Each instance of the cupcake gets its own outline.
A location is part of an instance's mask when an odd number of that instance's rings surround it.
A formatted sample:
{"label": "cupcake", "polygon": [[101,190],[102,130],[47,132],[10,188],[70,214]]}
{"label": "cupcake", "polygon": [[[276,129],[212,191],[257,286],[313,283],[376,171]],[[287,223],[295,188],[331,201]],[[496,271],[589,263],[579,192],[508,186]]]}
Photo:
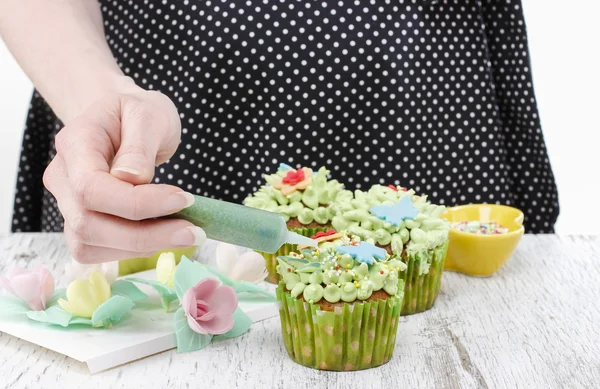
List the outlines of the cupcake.
{"label": "cupcake", "polygon": [[414,314],[430,309],[433,305],[439,292],[448,244],[449,222],[440,218],[446,207],[429,203],[426,196],[417,196],[413,190],[407,190],[403,187],[375,185],[366,192],[358,190],[354,192],[345,190],[338,195],[335,203],[331,207],[336,213],[331,225],[337,230],[346,232],[372,241],[379,247],[384,249],[393,258],[401,261],[407,265],[407,271],[400,274],[405,282],[404,299],[402,315]]}
{"label": "cupcake", "polygon": [[326,236],[322,235],[318,249],[303,249],[278,258],[277,271],[281,277],[276,293],[279,304],[284,345],[291,359],[301,365],[321,370],[346,371],[367,369],[387,363],[391,358],[394,350],[397,328],[403,300],[404,282],[400,274],[407,268],[404,263],[391,257],[385,250],[357,237],[330,231]]}
{"label": "cupcake", "polygon": [[[277,173],[270,175],[265,175],[266,185],[262,186],[258,191],[244,200],[244,205],[281,214],[285,219],[289,230],[310,238],[318,233],[331,229],[331,221],[334,215],[333,209],[329,209],[329,205],[343,189],[343,185],[336,180],[328,180],[330,171],[323,167],[316,172],[310,168],[304,167],[296,170],[286,164],[280,164]],[[288,254],[295,249],[295,245],[287,244],[280,248],[278,252],[273,254],[261,253],[265,258],[269,275],[266,280],[273,283],[279,282],[279,276],[276,271],[277,257]]]}

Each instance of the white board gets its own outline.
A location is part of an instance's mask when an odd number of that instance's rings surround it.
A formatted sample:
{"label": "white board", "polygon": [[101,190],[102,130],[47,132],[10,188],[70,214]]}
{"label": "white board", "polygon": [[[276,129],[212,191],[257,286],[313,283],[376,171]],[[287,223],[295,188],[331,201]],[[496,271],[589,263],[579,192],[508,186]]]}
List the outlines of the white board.
{"label": "white board", "polygon": [[[135,308],[126,319],[109,329],[80,328],[66,329],[32,321],[24,317],[0,320],[0,331],[59,353],[86,364],[92,374],[140,359],[157,353],[176,348],[176,339],[173,321],[175,309],[168,313],[162,308],[158,294],[151,288],[145,285],[135,284],[148,295],[148,299],[137,303]],[[278,316],[277,303],[257,299],[251,302],[239,302],[240,308],[255,322]],[[135,278],[156,279],[155,270],[135,274]],[[274,292],[276,286],[263,282],[264,288]],[[210,346],[195,352],[210,352]]]}

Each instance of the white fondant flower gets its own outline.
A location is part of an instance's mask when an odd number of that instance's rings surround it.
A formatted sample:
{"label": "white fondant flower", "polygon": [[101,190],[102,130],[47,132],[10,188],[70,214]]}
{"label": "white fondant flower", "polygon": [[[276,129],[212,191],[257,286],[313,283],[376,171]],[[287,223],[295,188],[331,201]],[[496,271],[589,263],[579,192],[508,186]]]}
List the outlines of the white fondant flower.
{"label": "white fondant flower", "polygon": [[248,251],[240,255],[235,246],[225,243],[219,243],[216,249],[216,260],[218,269],[234,281],[245,281],[254,283],[258,283],[264,280],[268,274],[265,264],[265,259],[258,253],[254,251]]}
{"label": "white fondant flower", "polygon": [[118,261],[102,263],[103,264],[82,264],[72,259],[71,263],[66,265],[65,273],[69,283],[75,280],[88,280],[90,273],[95,270],[100,271],[104,276],[109,284],[112,284],[117,279],[119,270],[119,265]]}

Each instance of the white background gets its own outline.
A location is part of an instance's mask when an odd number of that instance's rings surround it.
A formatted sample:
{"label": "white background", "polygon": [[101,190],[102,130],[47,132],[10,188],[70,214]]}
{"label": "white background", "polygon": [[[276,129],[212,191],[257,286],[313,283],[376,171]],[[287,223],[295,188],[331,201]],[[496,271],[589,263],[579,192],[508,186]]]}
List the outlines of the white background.
{"label": "white background", "polygon": [[[556,228],[558,233],[569,234],[600,234],[599,215],[592,206],[599,202],[600,184],[600,150],[598,141],[600,137],[600,23],[597,19],[600,14],[600,3],[588,0],[551,1],[543,0],[523,0],[529,36],[532,66],[542,125],[559,189],[561,212]],[[2,136],[0,143],[0,223],[0,233],[9,232],[16,173],[20,149],[22,130],[32,86],[0,41],[0,132]]]}

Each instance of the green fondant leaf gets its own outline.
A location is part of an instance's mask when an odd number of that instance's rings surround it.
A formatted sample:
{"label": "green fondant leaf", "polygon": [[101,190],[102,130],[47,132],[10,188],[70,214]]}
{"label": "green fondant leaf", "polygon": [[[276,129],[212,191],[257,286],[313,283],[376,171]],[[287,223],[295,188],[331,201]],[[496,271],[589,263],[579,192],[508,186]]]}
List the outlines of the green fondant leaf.
{"label": "green fondant leaf", "polygon": [[134,302],[145,300],[148,296],[144,293],[131,282],[124,280],[116,280],[111,286],[111,294],[128,298]]}
{"label": "green fondant leaf", "polygon": [[213,267],[210,267],[206,266],[205,269],[212,273],[214,275],[220,280],[222,284],[232,287],[234,287],[236,283],[236,282],[232,280],[223,273],[217,269]]}
{"label": "green fondant leaf", "polygon": [[58,305],[55,305],[50,307],[44,311],[30,311],[26,313],[29,319],[40,322],[54,325],[58,325],[63,327],[67,327],[70,323],[73,316],[69,313],[64,310]]}
{"label": "green fondant leaf", "polygon": [[237,282],[233,287],[237,294],[239,300],[244,300],[245,295],[244,297],[243,293],[253,294],[258,295],[262,297],[266,297],[268,299],[272,301],[276,301],[276,296],[272,293],[252,283],[248,282]]}
{"label": "green fondant leaf", "polygon": [[[228,277],[223,273],[217,269],[212,267],[201,265],[209,272],[216,276],[220,280],[222,284],[232,287],[238,295],[242,293],[246,293],[255,294],[266,297],[273,300],[277,300],[276,299],[275,295],[267,291],[252,283],[244,281],[234,281]],[[243,299],[243,296],[238,296],[239,299]]]}
{"label": "green fondant leaf", "polygon": [[212,275],[212,273],[205,269],[207,268],[199,263],[190,261],[186,256],[182,256],[180,263],[177,268],[174,279],[174,288],[177,295],[180,300],[181,301],[187,290],[196,285],[199,281]]}
{"label": "green fondant leaf", "polygon": [[184,308],[179,308],[176,312],[174,317],[177,343],[177,351],[181,353],[200,350],[207,346],[212,341],[212,335],[208,334],[200,334],[194,331],[189,327],[185,313]]}
{"label": "green fondant leaf", "polygon": [[91,319],[93,327],[109,327],[113,324],[117,323],[122,320],[123,317],[131,311],[134,305],[133,301],[127,297],[119,296],[113,296],[101,305],[95,310]]}
{"label": "green fondant leaf", "polygon": [[302,266],[297,269],[297,272],[304,273],[312,273],[320,269],[321,268],[321,264],[316,262],[312,263],[310,263]]}
{"label": "green fondant leaf", "polygon": [[72,317],[72,318],[69,323],[69,325],[80,325],[93,326],[92,320],[87,318],[77,317]]}
{"label": "green fondant leaf", "polygon": [[224,334],[215,336],[215,339],[225,339],[237,337],[247,332],[250,327],[253,323],[253,321],[238,307],[232,316],[234,320],[234,325],[231,330]]}
{"label": "green fondant leaf", "polygon": [[304,259],[297,258],[292,256],[280,256],[277,258],[282,260],[289,265],[295,268],[297,268],[306,264],[310,262],[309,261]]}
{"label": "green fondant leaf", "polygon": [[62,288],[63,289],[55,289],[54,293],[53,294],[49,300],[46,305],[46,307],[50,307],[56,305],[58,300],[62,298],[62,299],[66,300],[66,289]]}
{"label": "green fondant leaf", "polygon": [[138,278],[130,277],[126,279],[128,280],[137,283],[145,284],[151,287],[159,293],[161,301],[163,308],[168,309],[173,301],[177,300],[178,298],[175,290],[157,281]]}
{"label": "green fondant leaf", "polygon": [[0,317],[9,317],[11,316],[25,314],[31,310],[26,303],[19,299],[15,297],[11,296],[0,296]]}

